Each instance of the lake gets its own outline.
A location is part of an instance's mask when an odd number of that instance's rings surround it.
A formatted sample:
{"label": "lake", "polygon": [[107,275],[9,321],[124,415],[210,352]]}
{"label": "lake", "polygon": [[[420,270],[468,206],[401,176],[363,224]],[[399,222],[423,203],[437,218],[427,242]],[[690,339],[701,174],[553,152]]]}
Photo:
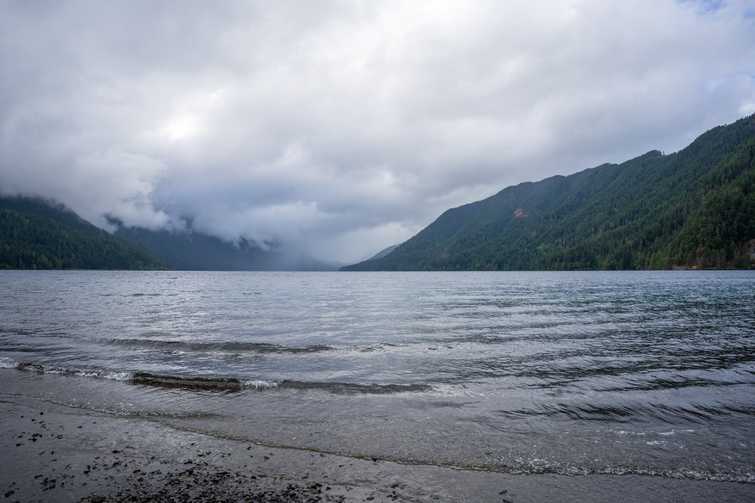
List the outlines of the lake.
{"label": "lake", "polygon": [[[0,372],[49,373],[71,383],[70,392],[53,397],[69,405],[122,414],[144,415],[178,428],[275,445],[357,456],[517,473],[628,474],[755,483],[755,271],[357,273],[0,271]],[[137,372],[179,377],[193,376],[238,378],[242,390],[184,389],[131,383]]]}

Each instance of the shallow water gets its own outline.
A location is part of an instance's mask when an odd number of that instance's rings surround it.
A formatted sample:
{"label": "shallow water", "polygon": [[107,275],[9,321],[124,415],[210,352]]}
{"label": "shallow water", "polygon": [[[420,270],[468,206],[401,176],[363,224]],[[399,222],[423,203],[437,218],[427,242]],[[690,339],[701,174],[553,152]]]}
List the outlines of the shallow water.
{"label": "shallow water", "polygon": [[[755,482],[755,272],[384,273],[45,272],[0,272],[0,367],[13,368],[26,361],[26,373],[58,373],[80,390],[49,397],[73,405],[125,414],[145,415],[181,427],[272,444],[412,462],[446,464],[512,472],[597,473],[632,473],[685,478]],[[241,392],[177,389],[127,384],[136,371],[172,376],[237,377]]]}

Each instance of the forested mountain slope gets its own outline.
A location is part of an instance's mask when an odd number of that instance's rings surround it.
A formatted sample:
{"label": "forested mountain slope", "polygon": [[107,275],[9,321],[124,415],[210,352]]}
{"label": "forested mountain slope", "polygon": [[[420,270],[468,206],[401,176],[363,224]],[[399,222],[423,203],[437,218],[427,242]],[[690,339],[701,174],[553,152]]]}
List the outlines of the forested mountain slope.
{"label": "forested mountain slope", "polygon": [[117,238],[84,220],[72,211],[58,204],[36,198],[12,196],[0,198],[0,269],[146,269],[165,268],[164,264],[143,250]]}
{"label": "forested mountain slope", "polygon": [[621,164],[607,164],[568,176],[556,176],[507,188],[487,199],[448,210],[430,225],[386,255],[344,268],[348,270],[440,270],[627,269],[690,267],[752,267],[755,246],[755,115],[726,126],[717,127],[703,134],[683,150],[667,156],[655,150]]}

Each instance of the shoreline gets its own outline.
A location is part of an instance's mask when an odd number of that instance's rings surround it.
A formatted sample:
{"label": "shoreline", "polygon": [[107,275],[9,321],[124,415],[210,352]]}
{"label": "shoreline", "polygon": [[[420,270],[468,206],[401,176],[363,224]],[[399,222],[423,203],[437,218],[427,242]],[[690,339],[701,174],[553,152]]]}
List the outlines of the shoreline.
{"label": "shoreline", "polygon": [[175,273],[248,273],[252,272],[263,273],[323,273],[342,272],[373,273],[377,272],[388,273],[468,273],[479,272],[486,273],[493,272],[516,273],[544,273],[605,272],[699,272],[712,271],[716,272],[729,271],[755,271],[755,266],[739,267],[710,267],[675,266],[666,268],[612,269],[584,269],[580,268],[576,269],[349,269],[344,267],[332,269],[101,269],[53,268],[0,268],[0,272],[32,272],[36,271],[45,272],[111,272],[118,273],[122,272]]}
{"label": "shoreline", "polygon": [[755,497],[755,484],[672,479],[634,475],[596,475],[574,476],[547,474],[519,475],[432,465],[412,465],[389,461],[323,453],[292,447],[275,447],[180,429],[145,416],[120,415],[52,402],[42,394],[27,393],[30,383],[43,389],[55,380],[66,379],[66,387],[85,403],[88,390],[80,377],[28,374],[5,368],[0,373],[3,389],[0,393],[0,458],[4,468],[0,474],[0,493],[6,501],[240,501],[303,502],[398,501],[415,502],[456,501],[536,502],[541,501],[675,501],[743,501]]}

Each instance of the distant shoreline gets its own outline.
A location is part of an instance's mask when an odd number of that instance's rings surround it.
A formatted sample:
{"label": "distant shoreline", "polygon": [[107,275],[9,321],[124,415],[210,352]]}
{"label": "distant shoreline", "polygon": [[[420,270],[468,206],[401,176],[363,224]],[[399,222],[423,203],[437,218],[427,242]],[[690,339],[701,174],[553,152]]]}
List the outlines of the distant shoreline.
{"label": "distant shoreline", "polygon": [[326,273],[333,272],[356,273],[365,273],[388,272],[392,273],[409,272],[413,273],[420,272],[446,272],[453,273],[476,272],[530,272],[534,273],[553,272],[561,273],[566,272],[669,272],[692,271],[755,271],[755,267],[733,267],[729,268],[693,267],[675,267],[660,269],[413,269],[402,270],[386,269],[370,270],[330,269],[326,270],[320,269],[305,270],[301,269],[101,269],[47,268],[32,268],[24,269],[0,268],[0,272],[5,271],[60,271],[83,272],[97,271],[106,272],[162,272],[166,273],[187,272],[260,272],[279,273],[283,272],[304,273]]}

